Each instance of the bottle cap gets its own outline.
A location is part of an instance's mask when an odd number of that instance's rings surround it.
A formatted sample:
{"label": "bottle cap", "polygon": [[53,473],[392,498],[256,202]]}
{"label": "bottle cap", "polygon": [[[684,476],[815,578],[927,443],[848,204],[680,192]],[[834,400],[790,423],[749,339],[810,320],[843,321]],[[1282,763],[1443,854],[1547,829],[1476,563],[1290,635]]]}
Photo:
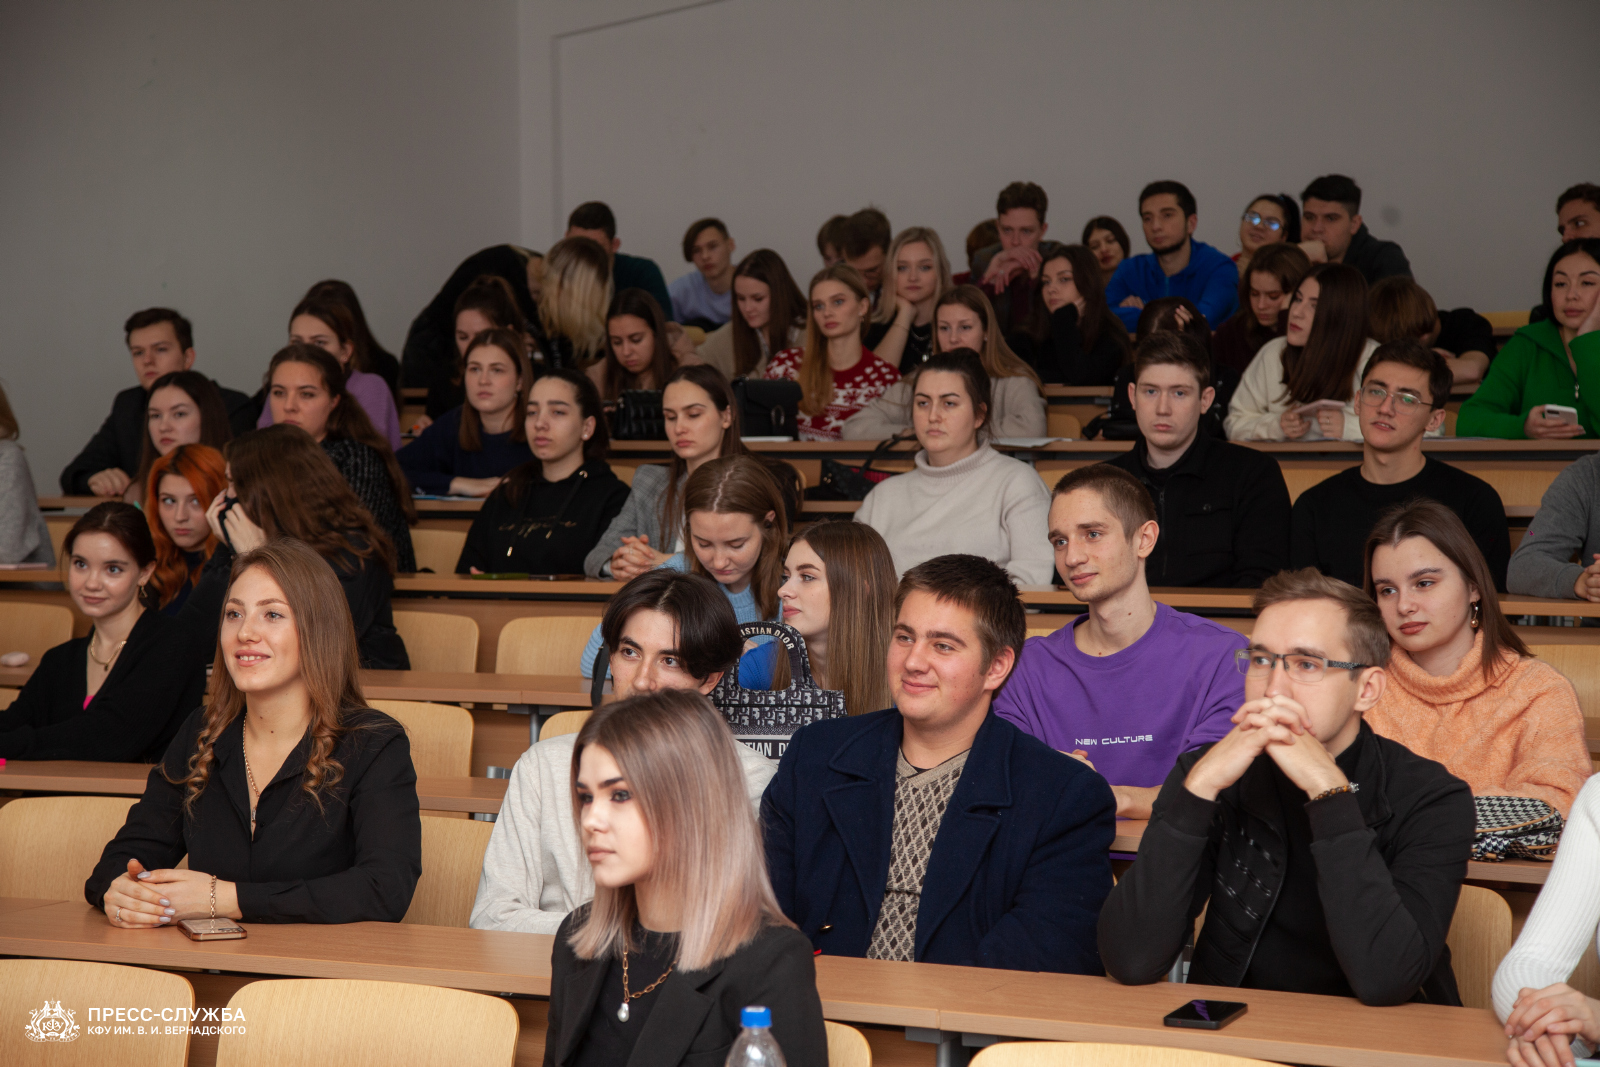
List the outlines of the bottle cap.
{"label": "bottle cap", "polygon": [[762,1006],[746,1006],[741,1013],[741,1026],[745,1028],[771,1028],[771,1013],[770,1008]]}

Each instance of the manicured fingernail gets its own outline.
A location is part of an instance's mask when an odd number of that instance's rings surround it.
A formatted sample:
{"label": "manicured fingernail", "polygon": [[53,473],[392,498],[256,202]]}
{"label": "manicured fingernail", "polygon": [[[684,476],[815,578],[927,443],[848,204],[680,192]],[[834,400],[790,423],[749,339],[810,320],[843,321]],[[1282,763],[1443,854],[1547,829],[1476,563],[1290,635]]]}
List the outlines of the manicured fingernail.
{"label": "manicured fingernail", "polygon": [[159,902],[161,905],[166,906],[170,905],[170,901],[168,899],[162,898]]}
{"label": "manicured fingernail", "polygon": [[166,923],[170,921],[170,917],[163,915],[158,921],[162,923]]}
{"label": "manicured fingernail", "polygon": [[137,879],[142,880],[146,879],[150,876],[150,872],[141,872],[135,876]]}
{"label": "manicured fingernail", "polygon": [[165,909],[165,914],[170,916],[175,914],[175,910],[169,907]]}

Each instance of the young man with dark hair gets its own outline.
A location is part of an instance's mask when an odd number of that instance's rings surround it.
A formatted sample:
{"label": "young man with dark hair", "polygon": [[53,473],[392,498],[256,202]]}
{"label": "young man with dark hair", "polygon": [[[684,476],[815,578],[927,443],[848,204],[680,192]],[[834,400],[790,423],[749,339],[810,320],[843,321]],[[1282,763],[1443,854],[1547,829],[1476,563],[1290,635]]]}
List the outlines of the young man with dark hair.
{"label": "young man with dark hair", "polygon": [[1099,918],[1099,945],[1109,975],[1129,985],[1160,981],[1181,956],[1201,909],[1210,904],[1188,968],[1189,983],[1357,997],[1367,1005],[1393,1005],[1411,1000],[1460,1005],[1446,940],[1474,836],[1475,814],[1470,789],[1440,766],[1375,733],[1361,719],[1383,694],[1391,645],[1377,605],[1359,590],[1309,570],[1277,574],[1257,593],[1250,647],[1239,659],[1246,697],[1232,717],[1232,729],[1217,743],[1181,756],[1162,787],[1135,862],[1110,895]]}
{"label": "young man with dark hair", "polygon": [[696,269],[672,282],[669,287],[671,306],[667,310],[673,320],[682,325],[693,326],[709,331],[729,321],[731,314],[735,244],[723,222],[716,218],[704,218],[693,223],[685,233],[682,244],[683,256]]}
{"label": "young man with dark hair", "polygon": [[1558,199],[1556,207],[1558,218],[1558,232],[1563,243],[1582,237],[1600,236],[1600,186],[1592,183],[1579,183],[1565,190]]}
{"label": "young man with dark hair", "polygon": [[1025,614],[1010,576],[991,561],[971,555],[945,555],[906,572],[896,593],[896,619],[886,663],[897,708],[807,725],[795,733],[761,804],[769,871],[779,904],[820,952],[837,955],[1065,973],[1102,973],[1093,942],[1094,919],[1112,880],[1107,851],[1114,835],[1114,801],[1104,779],[988,712],[995,693],[1005,684],[1026,634]]}
{"label": "young man with dark hair", "polygon": [[996,200],[996,216],[992,224],[996,232],[997,242],[968,255],[970,275],[990,296],[1002,333],[1010,332],[1017,321],[1028,313],[1042,263],[1039,248],[1047,229],[1048,196],[1041,186],[1031,182],[1014,181],[1001,190]]}
{"label": "young man with dark hair", "polygon": [[1144,304],[1162,297],[1185,297],[1195,302],[1208,323],[1221,324],[1237,310],[1238,271],[1232,260],[1215,248],[1192,238],[1198,222],[1196,199],[1184,184],[1168,180],[1149,183],[1139,196],[1139,212],[1150,253],[1128,258],[1118,265],[1106,289],[1106,300],[1131,334],[1136,328]]}
{"label": "young man with dark hair", "polygon": [[[593,897],[591,870],[575,828],[571,799],[572,761],[576,732],[536,742],[517,760],[488,846],[469,925],[476,928],[553,934],[570,911]],[[742,644],[736,619],[724,593],[708,578],[661,568],[632,579],[608,602],[601,625],[617,699],[668,689],[691,689],[707,695],[737,662]],[[753,807],[777,769],[774,763],[734,740],[731,731],[728,739],[737,751]]]}
{"label": "young man with dark hair", "polygon": [[1363,461],[1305,490],[1293,504],[1289,557],[1294,568],[1312,567],[1352,585],[1363,584],[1365,540],[1383,511],[1417,497],[1435,499],[1457,512],[1485,556],[1499,590],[1504,591],[1510,546],[1503,503],[1494,488],[1479,478],[1422,453],[1423,436],[1443,423],[1452,380],[1450,368],[1437,352],[1418,341],[1404,340],[1377,347],[1364,370],[1357,405],[1363,441]]}
{"label": "young man with dark hair", "polygon": [[1411,276],[1410,264],[1398,243],[1373,238],[1360,215],[1361,188],[1347,176],[1334,174],[1320,177],[1311,182],[1301,194],[1303,244],[1319,242],[1326,261],[1344,263],[1359,269],[1369,286],[1384,278],[1398,275]]}
{"label": "young man with dark hair", "polygon": [[1145,577],[1146,562],[1160,535],[1153,502],[1142,483],[1128,472],[1104,463],[1070,470],[1055,486],[1049,514],[1049,534],[1058,570],[1076,599],[1088,605],[1088,612],[1051,635],[1029,639],[1012,680],[996,701],[995,712],[1058,751],[1070,752],[1096,768],[1113,787],[1119,817],[1144,818],[1175,759],[1183,752],[1224,735],[1243,690],[1232,657],[1246,642],[1237,631],[1154,602]]}
{"label": "young man with dark hair", "polygon": [[[165,374],[191,368],[196,358],[190,321],[173,309],[157,307],[135,312],[124,324],[125,339],[139,384],[119,392],[105,421],[77,457],[61,472],[60,485],[66,495],[118,496],[126,492],[138,471],[147,432],[147,412],[150,386]],[[250,396],[216,384],[226,409],[232,433],[236,435],[253,429],[261,411]]]}
{"label": "young man with dark hair", "polygon": [[655,298],[665,313],[670,313],[672,300],[659,266],[650,259],[621,253],[615,216],[607,204],[595,200],[577,206],[569,216],[565,237],[587,237],[598,242],[612,259],[614,292],[630,288],[641,288]]}
{"label": "young man with dark hair", "polygon": [[1132,450],[1108,461],[1139,479],[1154,499],[1160,536],[1144,568],[1147,581],[1158,587],[1258,587],[1265,579],[1288,565],[1289,494],[1278,462],[1270,455],[1200,432],[1201,417],[1215,401],[1209,360],[1199,341],[1189,334],[1163,330],[1150,334],[1135,350],[1129,394],[1141,435]]}
{"label": "young man with dark hair", "polygon": [[838,247],[840,257],[863,276],[875,307],[881,290],[884,264],[891,241],[891,228],[887,216],[876,207],[866,207],[848,217],[838,236],[842,242]]}
{"label": "young man with dark hair", "polygon": [[849,217],[839,214],[831,217],[820,226],[816,238],[817,249],[825,268],[843,259],[842,249],[845,243],[845,232],[849,223]]}

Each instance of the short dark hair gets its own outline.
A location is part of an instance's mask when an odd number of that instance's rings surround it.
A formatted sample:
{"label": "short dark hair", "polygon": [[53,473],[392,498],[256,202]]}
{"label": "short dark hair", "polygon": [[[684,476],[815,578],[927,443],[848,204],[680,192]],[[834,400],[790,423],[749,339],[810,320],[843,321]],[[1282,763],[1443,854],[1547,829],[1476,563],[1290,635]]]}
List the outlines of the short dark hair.
{"label": "short dark hair", "polygon": [[608,240],[615,240],[617,226],[615,216],[607,204],[599,201],[590,201],[579,205],[569,216],[567,222],[568,230],[574,229],[595,230],[604,232]]}
{"label": "short dark hair", "polygon": [[984,249],[999,244],[998,226],[994,219],[986,219],[974,226],[967,235],[965,245],[968,268],[972,270],[977,254]]}
{"label": "short dark hair", "polygon": [[1169,194],[1174,195],[1186,218],[1197,215],[1197,203],[1192,193],[1183,183],[1173,180],[1162,180],[1148,184],[1141,192],[1138,199],[1138,206],[1141,211],[1144,202],[1156,195]]}
{"label": "short dark hair", "polygon": [[1201,390],[1211,384],[1211,369],[1209,355],[1197,339],[1189,333],[1157,329],[1137,345],[1132,358],[1133,379],[1136,384],[1144,369],[1159,365],[1174,365],[1189,368],[1194,374]]}
{"label": "short dark hair", "polygon": [[1444,407],[1449,398],[1453,382],[1452,372],[1443,357],[1436,351],[1414,338],[1404,338],[1378,346],[1363,368],[1361,378],[1363,386],[1375,366],[1381,363],[1395,363],[1424,371],[1429,376],[1430,406],[1436,410]]}
{"label": "short dark hair", "polygon": [[1584,182],[1571,186],[1559,196],[1555,210],[1559,212],[1566,204],[1575,200],[1586,201],[1600,210],[1600,185]]}
{"label": "short dark hair", "polygon": [[172,324],[175,333],[181,349],[186,350],[193,348],[192,333],[192,326],[189,320],[173,309],[161,307],[155,307],[135,312],[124,323],[125,343],[129,341],[134,330],[142,329],[165,322]]}
{"label": "short dark hair", "polygon": [[[1182,332],[1193,338],[1209,356],[1211,349],[1211,327],[1196,304],[1187,297],[1168,296],[1154,299],[1142,309],[1135,329],[1135,342],[1139,343],[1159,332]],[[1176,313],[1180,308],[1188,312],[1189,319],[1186,325],[1180,326]]]}
{"label": "short dark hair", "polygon": [[817,232],[816,242],[819,255],[826,259],[830,247],[836,254],[841,254],[845,239],[845,233],[849,223],[848,216],[836,214],[824,222]]}
{"label": "short dark hair", "polygon": [[1131,243],[1127,231],[1118,220],[1110,216],[1101,215],[1090,219],[1083,227],[1080,243],[1087,245],[1092,234],[1097,230],[1104,230],[1110,233],[1122,250],[1124,257],[1131,255]]}
{"label": "short dark hair", "polygon": [[617,652],[627,620],[638,610],[654,610],[674,618],[677,629],[677,652],[687,673],[700,681],[719,671],[730,670],[739,659],[742,646],[738,623],[725,593],[707,577],[665,569],[651,570],[626,583],[608,602],[599,628],[607,655]]}
{"label": "short dark hair", "polygon": [[1387,667],[1390,659],[1391,644],[1381,613],[1375,602],[1354,586],[1323,574],[1313,567],[1279,572],[1266,580],[1253,598],[1252,609],[1257,616],[1267,607],[1286,602],[1313,600],[1329,600],[1343,608],[1347,622],[1347,642],[1356,660],[1370,666]]}
{"label": "short dark hair", "polygon": [[978,429],[978,441],[984,441],[990,434],[990,418],[993,408],[990,380],[982,365],[980,354],[971,348],[960,348],[931,354],[909,374],[913,405],[916,386],[922,375],[931,372],[955,373],[961,377],[975,410],[981,410],[982,422]]}
{"label": "short dark hair", "polygon": [[682,243],[683,257],[686,262],[693,262],[693,247],[702,231],[708,228],[715,228],[725,240],[730,237],[727,227],[720,219],[713,217],[708,217],[694,221],[686,231]]}
{"label": "short dark hair", "polygon": [[1554,269],[1560,261],[1574,254],[1585,254],[1600,264],[1600,237],[1580,237],[1563,243],[1552,255],[1547,264],[1541,289],[1544,310],[1547,318],[1554,318],[1551,295]]}
{"label": "short dark hair", "polygon": [[1026,208],[1034,210],[1038,219],[1041,224],[1045,222],[1048,205],[1048,197],[1042,187],[1034,183],[1021,181],[1008,184],[997,196],[996,213],[997,217],[1011,210]]}
{"label": "short dark hair", "polygon": [[886,253],[891,242],[891,226],[885,213],[875,207],[866,207],[848,217],[841,231],[842,245],[836,245],[836,250],[847,258],[859,258],[875,247],[883,249]]}
{"label": "short dark hair", "polygon": [[901,579],[896,591],[894,605],[896,617],[910,594],[917,591],[930,593],[938,600],[954,604],[972,613],[986,663],[992,663],[1002,649],[1009,648],[1019,657],[1027,635],[1026,615],[1015,583],[1005,570],[989,559],[972,554],[949,554],[930,559],[908,570]]}
{"label": "short dark hair", "polygon": [[1082,489],[1089,489],[1096,492],[1122,525],[1124,537],[1131,542],[1136,531],[1146,523],[1157,521],[1157,514],[1153,500],[1146,486],[1135,476],[1119,467],[1104,463],[1096,463],[1070,470],[1058,480],[1052,491],[1051,499]]}
{"label": "short dark hair", "polygon": [[1352,216],[1359,213],[1362,195],[1361,189],[1354,180],[1344,175],[1332,174],[1319,177],[1311,182],[1303,191],[1300,198],[1302,205],[1309,199],[1315,199],[1342,204]]}

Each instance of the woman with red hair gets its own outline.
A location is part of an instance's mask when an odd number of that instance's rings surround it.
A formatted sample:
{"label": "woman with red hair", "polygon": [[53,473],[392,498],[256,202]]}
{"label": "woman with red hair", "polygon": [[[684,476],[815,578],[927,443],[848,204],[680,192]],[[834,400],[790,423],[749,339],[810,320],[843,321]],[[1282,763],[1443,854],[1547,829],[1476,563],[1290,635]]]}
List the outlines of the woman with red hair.
{"label": "woman with red hair", "polygon": [[153,461],[145,488],[146,516],[156,552],[156,567],[147,587],[164,615],[177,615],[205,564],[219,543],[205,516],[210,502],[227,487],[226,464],[220,451],[204,444],[185,444]]}

